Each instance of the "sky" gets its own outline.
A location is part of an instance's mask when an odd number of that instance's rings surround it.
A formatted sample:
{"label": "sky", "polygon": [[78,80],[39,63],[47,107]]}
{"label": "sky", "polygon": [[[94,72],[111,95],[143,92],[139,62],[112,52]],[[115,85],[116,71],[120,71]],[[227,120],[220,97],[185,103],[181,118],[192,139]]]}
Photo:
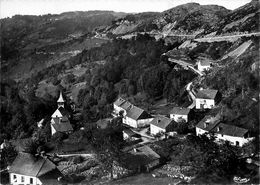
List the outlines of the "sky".
{"label": "sky", "polygon": [[252,0],[0,0],[0,18],[10,17],[17,14],[24,15],[41,15],[50,13],[53,14],[58,14],[63,12],[72,11],[77,11],[100,10],[111,10],[119,12],[124,12],[131,13],[152,11],[157,12],[161,12],[184,3],[194,2],[198,3],[202,5],[209,4],[215,4],[223,6],[228,9],[232,10],[237,8],[251,1]]}

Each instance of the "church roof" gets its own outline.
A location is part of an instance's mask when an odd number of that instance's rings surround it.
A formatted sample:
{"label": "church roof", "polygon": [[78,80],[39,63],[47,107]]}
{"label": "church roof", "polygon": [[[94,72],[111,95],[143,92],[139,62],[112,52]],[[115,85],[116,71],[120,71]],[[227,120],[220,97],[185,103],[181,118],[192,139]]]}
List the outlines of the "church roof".
{"label": "church roof", "polygon": [[59,103],[64,103],[66,101],[63,99],[62,92],[60,92],[60,95],[57,101]]}
{"label": "church roof", "polygon": [[53,128],[58,132],[64,132],[73,131],[73,129],[68,118],[65,116],[61,118],[52,118],[52,122],[51,120]]}

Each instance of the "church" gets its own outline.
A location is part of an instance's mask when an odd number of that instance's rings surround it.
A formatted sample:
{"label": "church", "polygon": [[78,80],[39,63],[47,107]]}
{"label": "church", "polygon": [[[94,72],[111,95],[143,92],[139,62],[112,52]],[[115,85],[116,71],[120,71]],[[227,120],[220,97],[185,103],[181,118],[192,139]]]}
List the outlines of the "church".
{"label": "church", "polygon": [[53,136],[56,132],[69,133],[73,131],[73,129],[70,123],[70,116],[69,112],[65,109],[65,101],[62,95],[62,92],[60,92],[60,95],[57,101],[57,105],[58,107],[54,113],[52,114],[51,118],[51,133]]}

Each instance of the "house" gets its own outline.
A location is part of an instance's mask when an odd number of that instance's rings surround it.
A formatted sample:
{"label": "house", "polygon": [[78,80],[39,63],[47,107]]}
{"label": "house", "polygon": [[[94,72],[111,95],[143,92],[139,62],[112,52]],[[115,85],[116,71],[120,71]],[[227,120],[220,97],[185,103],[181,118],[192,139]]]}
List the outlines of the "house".
{"label": "house", "polygon": [[73,129],[70,123],[70,119],[69,121],[70,116],[69,112],[64,108],[64,104],[65,102],[63,98],[62,93],[60,93],[59,99],[57,101],[58,108],[56,110],[52,115],[51,124],[51,132],[53,136],[56,132],[58,132],[69,133],[73,131]]}
{"label": "house", "polygon": [[198,91],[196,95],[196,109],[211,109],[215,106],[217,99],[217,95],[218,91],[217,90],[209,89],[202,89]]}
{"label": "house", "polygon": [[158,116],[154,118],[150,123],[150,131],[151,135],[156,135],[161,133],[165,133],[171,131],[172,131],[173,126],[174,122],[175,121],[171,119],[163,116]]}
{"label": "house", "polygon": [[110,118],[104,118],[106,119],[101,119],[96,122],[97,128],[102,129],[106,129],[111,122],[112,119]]}
{"label": "house", "polygon": [[150,121],[152,121],[152,116],[142,109],[133,105],[132,104],[131,108],[126,111],[126,116],[125,124],[130,126],[134,128],[144,127],[145,126],[149,125]]}
{"label": "house", "polygon": [[133,148],[126,153],[125,153],[121,156],[122,160],[113,164],[112,173],[113,171],[113,177],[115,178],[122,177],[138,172],[148,172],[153,169],[160,164],[160,156],[148,146],[144,146],[136,148]]}
{"label": "house", "polygon": [[45,156],[35,156],[31,154],[27,153],[20,152],[12,164],[9,170],[10,180],[10,184],[16,185],[27,184],[35,185],[50,184],[59,184],[59,180],[62,176],[61,172],[56,168],[56,165]]}
{"label": "house", "polygon": [[217,117],[208,115],[204,117],[196,126],[196,134],[197,136],[202,135],[209,132],[216,126],[220,123],[220,121],[219,117]]}
{"label": "house", "polygon": [[188,122],[188,116],[190,112],[190,109],[189,108],[175,107],[170,111],[170,118],[177,122],[179,122],[183,121]]}
{"label": "house", "polygon": [[123,132],[123,136],[124,140],[133,141],[140,140],[141,139],[141,135],[138,134],[134,132],[130,129],[124,129]]}
{"label": "house", "polygon": [[123,117],[123,118],[122,122],[125,123],[126,121],[126,116],[125,118],[126,114],[127,110],[128,110],[133,106],[130,102],[123,99],[124,98],[119,97],[114,103],[113,106],[114,110],[112,114],[115,117],[122,115]]}
{"label": "house", "polygon": [[129,152],[129,153],[135,156],[142,158],[142,160],[137,164],[139,164],[139,168],[144,169],[144,171],[148,172],[152,169],[160,164],[160,156],[148,146],[146,145],[136,148],[132,148],[134,149]]}
{"label": "house", "polygon": [[243,128],[232,125],[221,123],[218,124],[218,125],[211,130],[211,132],[213,132],[216,137],[216,141],[223,143],[223,142],[228,141],[229,141],[231,145],[239,146],[241,147],[245,144],[254,139],[252,138],[254,137],[250,137],[249,132],[248,130]]}
{"label": "house", "polygon": [[221,143],[228,141],[232,144],[230,145],[242,146],[246,143],[247,143],[253,139],[252,136],[251,138],[247,129],[242,128],[232,125],[221,123],[220,119],[218,117],[206,116],[196,125],[196,134],[197,136],[201,135],[205,133],[210,133],[214,134],[215,137],[216,135],[216,142]]}
{"label": "house", "polygon": [[202,72],[210,69],[211,67],[211,62],[208,60],[200,60],[197,65],[198,69],[198,70]]}

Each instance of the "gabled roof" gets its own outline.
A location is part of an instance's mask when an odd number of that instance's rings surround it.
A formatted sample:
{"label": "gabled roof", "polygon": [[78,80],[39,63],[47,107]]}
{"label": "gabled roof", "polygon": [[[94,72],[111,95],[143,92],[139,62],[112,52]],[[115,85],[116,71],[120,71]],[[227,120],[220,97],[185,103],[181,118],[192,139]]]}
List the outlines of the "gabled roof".
{"label": "gabled roof", "polygon": [[69,113],[64,107],[60,107],[57,109],[56,110],[52,115],[52,118],[56,117],[54,115],[58,113],[58,112],[63,116],[67,116],[68,118],[70,114]]}
{"label": "gabled roof", "polygon": [[126,117],[127,117],[131,118],[135,120],[144,119],[151,118],[151,114],[150,116],[147,112],[140,108],[135,106],[133,106],[128,110],[127,111]]}
{"label": "gabled roof", "polygon": [[57,101],[59,103],[64,103],[65,101],[62,95],[62,92],[60,92],[60,95]]}
{"label": "gabled roof", "polygon": [[122,108],[125,110],[129,110],[133,105],[128,101],[123,102],[120,106]]}
{"label": "gabled roof", "polygon": [[232,125],[224,124],[225,123],[221,123],[219,124],[211,130],[212,132],[225,135],[237,137],[244,137],[244,136],[248,131],[248,130],[243,128]]}
{"label": "gabled roof", "polygon": [[170,111],[170,114],[183,115],[188,115],[190,111],[190,109],[189,108],[175,107]]}
{"label": "gabled roof", "polygon": [[196,98],[205,99],[215,99],[215,98],[217,94],[218,90],[208,89],[202,89],[201,91],[200,89],[196,95]]}
{"label": "gabled roof", "polygon": [[126,101],[127,100],[122,99],[124,98],[119,97],[114,103],[114,105],[118,106],[122,106],[120,105]]}
{"label": "gabled roof", "polygon": [[106,119],[101,119],[96,122],[96,124],[98,128],[103,129],[107,128],[107,127],[111,121],[113,119],[109,118],[104,118]]}
{"label": "gabled roof", "polygon": [[39,177],[51,171],[56,169],[56,165],[47,158],[39,156],[35,157],[34,155],[27,153],[22,152],[18,154],[18,155],[11,166],[9,171],[10,173],[14,173],[24,175],[36,177]]}
{"label": "gabled roof", "polygon": [[208,115],[206,116],[195,126],[201,129],[209,132],[210,131],[217,126],[220,122],[220,120],[218,118],[210,116],[211,115]]}
{"label": "gabled roof", "polygon": [[151,161],[154,160],[159,159],[160,157],[157,153],[152,150],[149,146],[145,145],[144,146],[137,148],[136,147],[136,151],[133,150],[129,153],[136,155],[144,155],[148,157]]}
{"label": "gabled roof", "polygon": [[51,124],[57,132],[64,132],[73,131],[73,129],[68,118],[65,116],[61,118],[52,118],[51,122],[53,123]]}
{"label": "gabled roof", "polygon": [[200,60],[199,62],[201,66],[210,66],[211,64],[211,62],[207,60]]}
{"label": "gabled roof", "polygon": [[150,123],[150,124],[158,127],[164,129],[166,129],[169,124],[170,126],[170,124],[175,122],[169,118],[162,116],[158,116],[154,118]]}

